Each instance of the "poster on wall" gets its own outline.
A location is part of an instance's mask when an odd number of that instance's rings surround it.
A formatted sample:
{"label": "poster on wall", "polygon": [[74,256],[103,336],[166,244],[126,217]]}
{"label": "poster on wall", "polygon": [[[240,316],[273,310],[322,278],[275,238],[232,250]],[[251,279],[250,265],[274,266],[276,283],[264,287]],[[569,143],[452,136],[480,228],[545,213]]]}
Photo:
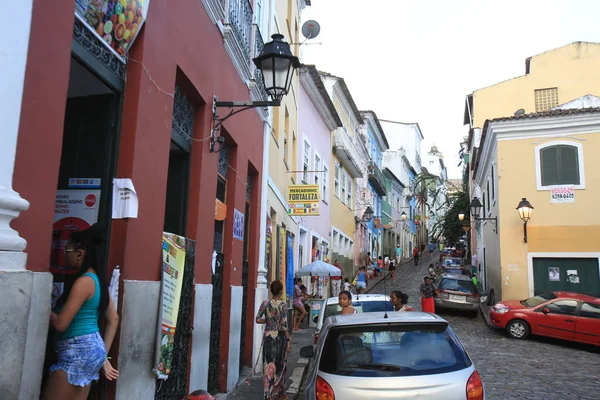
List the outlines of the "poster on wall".
{"label": "poster on wall", "polygon": [[163,233],[162,246],[161,294],[159,312],[159,321],[155,359],[155,366],[153,371],[158,379],[167,379],[171,371],[175,334],[176,330],[185,264],[186,248],[186,241],[184,237],[169,233]]}
{"label": "poster on wall", "polygon": [[568,270],[566,271],[567,275],[567,281],[570,283],[575,284],[579,284],[580,282],[577,270]]}
{"label": "poster on wall", "polygon": [[293,254],[293,237],[291,233],[287,231],[286,244],[286,293],[291,300],[294,296],[294,277]]}
{"label": "poster on wall", "polygon": [[56,195],[52,242],[50,265],[50,272],[57,274],[71,274],[76,272],[66,269],[66,256],[64,250],[66,244],[72,232],[79,231],[86,229],[97,222],[101,192],[100,190],[58,190]]}
{"label": "poster on wall", "polygon": [[[280,278],[282,283],[286,284],[286,229],[282,227],[279,230],[279,236],[278,240],[279,240],[278,246],[279,254],[279,263],[278,267],[280,272]],[[285,290],[282,297],[284,301],[287,299]]]}
{"label": "poster on wall", "polygon": [[244,220],[245,216],[243,213],[236,209],[234,209],[234,213],[233,234],[233,238],[241,241],[243,240],[244,232]]}
{"label": "poster on wall", "polygon": [[549,281],[556,282],[556,281],[560,281],[560,268],[558,267],[548,267],[549,279]]}
{"label": "poster on wall", "polygon": [[575,203],[575,194],[574,189],[571,185],[570,187],[555,187],[551,188],[551,203]]}
{"label": "poster on wall", "polygon": [[266,244],[265,249],[265,266],[264,266],[267,271],[267,279],[269,282],[272,278],[272,253],[273,255],[272,246],[273,246],[272,241],[272,229],[271,220],[269,216],[267,216],[266,229],[266,235],[265,240]]}
{"label": "poster on wall", "polygon": [[96,36],[103,42],[103,44],[125,63],[127,54],[138,35],[147,17],[148,9],[150,0],[75,0],[75,16]]}

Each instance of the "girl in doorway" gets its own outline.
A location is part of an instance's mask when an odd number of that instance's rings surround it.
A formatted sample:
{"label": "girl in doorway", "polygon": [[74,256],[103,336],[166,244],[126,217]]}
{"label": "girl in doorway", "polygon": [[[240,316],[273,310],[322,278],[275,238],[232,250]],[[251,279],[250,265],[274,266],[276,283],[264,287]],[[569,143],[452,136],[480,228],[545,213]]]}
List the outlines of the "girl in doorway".
{"label": "girl in doorway", "polygon": [[[118,371],[113,368],[107,356],[118,326],[118,316],[114,305],[109,296],[103,249],[106,239],[106,230],[96,223],[92,227],[72,234],[65,248],[67,266],[76,269],[76,279],[71,287],[67,287],[58,302],[57,311],[50,314],[50,323],[60,334],[56,346],[58,361],[50,368],[50,374],[43,393],[43,400],[61,399],[86,399],[90,390],[92,381],[99,379],[99,373],[101,369],[108,380],[118,379]],[[99,320],[102,316],[107,320],[104,341],[100,335]]]}
{"label": "girl in doorway", "polygon": [[307,313],[304,307],[303,300],[304,297],[300,288],[302,284],[302,278],[295,278],[294,297],[293,301],[294,315],[294,325],[293,330],[298,331],[303,320],[306,317]]}
{"label": "girl in doorway", "polygon": [[353,308],[352,303],[352,294],[348,291],[343,291],[339,294],[338,299],[339,305],[341,306],[342,310],[341,314],[343,315],[356,313],[356,310]]}

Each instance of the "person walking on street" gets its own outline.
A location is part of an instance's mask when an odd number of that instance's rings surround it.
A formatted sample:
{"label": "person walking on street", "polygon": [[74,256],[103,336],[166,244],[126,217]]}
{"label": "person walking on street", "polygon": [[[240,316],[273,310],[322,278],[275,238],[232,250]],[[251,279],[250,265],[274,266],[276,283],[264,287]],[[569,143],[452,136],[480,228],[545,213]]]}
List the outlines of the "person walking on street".
{"label": "person walking on street", "polygon": [[366,267],[361,267],[358,274],[357,279],[356,285],[357,293],[361,294],[365,293],[366,287],[367,272]]}
{"label": "person walking on street", "polygon": [[429,248],[430,257],[433,257],[433,253],[435,249],[435,245],[432,241],[429,245],[428,250]]}
{"label": "person walking on street", "polygon": [[[64,248],[67,266],[75,270],[76,278],[72,286],[67,286],[64,293],[58,301],[56,312],[50,312],[50,323],[55,330],[59,332],[59,339],[56,343],[57,362],[51,366],[48,380],[44,389],[42,400],[62,399],[86,399],[91,388],[92,381],[99,379],[100,369],[108,380],[116,380],[120,374],[112,366],[107,354],[111,347],[118,325],[118,315],[108,289],[108,281],[105,269],[104,247],[107,239],[105,227],[95,223],[90,228],[73,233]],[[100,334],[99,323],[104,317],[107,321],[103,339]]]}
{"label": "person walking on street", "polygon": [[417,247],[416,246],[413,250],[413,254],[414,262],[415,266],[418,265],[419,259],[419,252]]}
{"label": "person walking on street", "polygon": [[302,301],[304,296],[300,287],[302,284],[302,278],[296,278],[295,281],[293,303],[293,317],[294,325],[293,330],[296,331],[300,329],[300,325],[307,314]]}
{"label": "person walking on street", "polygon": [[435,289],[429,276],[424,276],[424,283],[420,287],[421,303],[423,312],[428,312],[435,313],[435,308],[434,297]]}
{"label": "person walking on street", "polygon": [[394,259],[390,260],[390,261],[388,269],[389,269],[390,279],[393,280],[394,278],[396,268]]}
{"label": "person walking on street", "polygon": [[395,311],[415,311],[412,307],[407,304],[408,300],[408,295],[398,290],[393,290],[390,295],[390,299]]}
{"label": "person walking on street", "polygon": [[341,265],[340,265],[338,260],[335,260],[333,266],[340,270],[340,276],[332,276],[330,277],[332,285],[332,296],[336,297],[337,296],[338,296],[341,290],[343,279],[343,273]]}
{"label": "person walking on street", "polygon": [[396,263],[399,265],[401,262],[401,258],[403,253],[403,249],[400,246],[400,244],[397,244],[397,246],[395,250],[395,255]]}
{"label": "person walking on street", "polygon": [[279,279],[271,283],[270,287],[272,298],[263,302],[260,307],[256,319],[256,324],[266,324],[262,345],[263,349],[263,368],[264,398],[272,400],[284,400],[288,398],[285,392],[285,377],[287,366],[287,356],[291,351],[291,338],[288,328],[287,303],[281,299],[283,291],[283,285]]}

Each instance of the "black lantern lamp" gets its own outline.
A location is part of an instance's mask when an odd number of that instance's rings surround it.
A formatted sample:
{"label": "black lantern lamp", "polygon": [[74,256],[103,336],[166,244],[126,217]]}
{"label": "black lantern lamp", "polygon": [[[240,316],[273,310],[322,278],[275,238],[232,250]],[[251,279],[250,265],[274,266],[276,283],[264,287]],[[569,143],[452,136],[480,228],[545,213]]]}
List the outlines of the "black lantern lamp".
{"label": "black lantern lamp", "polygon": [[497,217],[490,218],[480,217],[479,218],[479,214],[483,206],[481,202],[478,197],[474,197],[469,205],[471,209],[471,213],[476,221],[490,221],[494,222],[495,230],[494,228],[495,233],[498,233],[497,226]]}
{"label": "black lantern lamp", "polygon": [[401,215],[401,220],[404,221],[407,219],[407,214],[403,211]]}
{"label": "black lantern lamp", "polygon": [[527,243],[527,224],[531,217],[532,211],[534,208],[526,198],[522,198],[522,199],[516,208],[523,223],[524,231],[524,243]]}
{"label": "black lantern lamp", "polygon": [[367,207],[364,213],[363,212],[362,221],[364,222],[368,222],[373,218],[374,214],[374,209],[369,206],[367,206]]}
{"label": "black lantern lamp", "polygon": [[[217,152],[216,145],[224,143],[224,137],[217,137],[217,134],[223,122],[230,117],[238,113],[251,108],[262,108],[274,106],[280,106],[284,96],[288,94],[292,81],[294,70],[301,66],[299,59],[291,53],[290,45],[283,40],[284,36],[280,34],[273,34],[272,41],[265,44],[259,56],[253,59],[254,64],[262,72],[262,79],[267,93],[272,99],[272,101],[219,101],[215,95],[213,98],[213,127],[211,131],[210,142],[210,152]],[[230,108],[230,112],[226,116],[222,117],[218,117],[218,108]]]}

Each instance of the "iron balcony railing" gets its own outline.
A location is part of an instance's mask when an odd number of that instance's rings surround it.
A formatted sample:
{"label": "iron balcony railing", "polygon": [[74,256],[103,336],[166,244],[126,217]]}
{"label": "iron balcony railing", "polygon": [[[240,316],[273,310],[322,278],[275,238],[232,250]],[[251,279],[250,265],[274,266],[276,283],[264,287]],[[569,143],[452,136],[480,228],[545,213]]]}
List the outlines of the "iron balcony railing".
{"label": "iron balcony railing", "polygon": [[228,21],[238,42],[242,49],[244,60],[251,67],[251,50],[253,46],[251,45],[252,32],[253,14],[252,7],[249,0],[222,0],[229,3]]}
{"label": "iron balcony railing", "polygon": [[[253,69],[253,73],[252,75],[256,86],[259,92],[260,99],[258,100],[267,101],[268,98],[260,70],[252,63],[251,66]],[[261,53],[264,46],[264,42],[258,24],[253,24],[254,45],[253,52],[253,58],[257,57]]]}
{"label": "iron balcony railing", "polygon": [[350,137],[345,128],[339,128],[335,130],[334,147],[335,153],[340,161],[348,171],[349,171],[353,178],[362,177],[362,169],[360,163],[360,157],[357,149],[353,141]]}
{"label": "iron balcony railing", "polygon": [[369,181],[377,193],[381,196],[386,196],[386,184],[385,178],[383,174],[380,169],[375,162],[369,161],[367,167],[368,173],[368,177]]}

